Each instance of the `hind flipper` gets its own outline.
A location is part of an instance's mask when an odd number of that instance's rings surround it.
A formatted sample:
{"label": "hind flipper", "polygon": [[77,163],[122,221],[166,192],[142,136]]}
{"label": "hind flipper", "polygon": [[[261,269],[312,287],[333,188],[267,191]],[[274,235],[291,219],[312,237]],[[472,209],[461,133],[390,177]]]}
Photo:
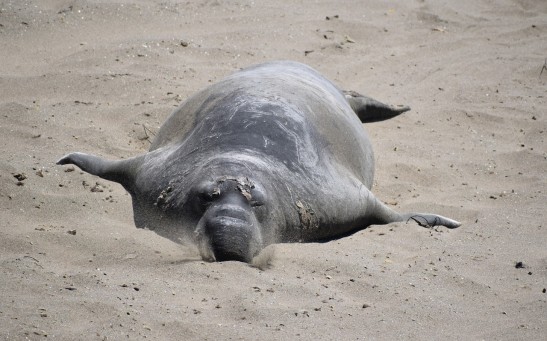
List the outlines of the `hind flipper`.
{"label": "hind flipper", "polygon": [[362,123],[368,123],[386,120],[392,118],[410,110],[410,107],[406,106],[397,107],[393,107],[375,100],[369,97],[365,96],[353,91],[343,91],[346,99],[355,113],[356,113]]}

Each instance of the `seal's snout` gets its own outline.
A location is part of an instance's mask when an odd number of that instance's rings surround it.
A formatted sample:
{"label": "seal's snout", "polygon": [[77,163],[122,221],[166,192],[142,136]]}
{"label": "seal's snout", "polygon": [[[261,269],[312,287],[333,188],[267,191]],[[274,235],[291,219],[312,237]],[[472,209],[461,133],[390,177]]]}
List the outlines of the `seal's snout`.
{"label": "seal's snout", "polygon": [[261,239],[257,221],[252,213],[241,207],[233,205],[222,205],[210,209],[205,220],[205,233],[207,236],[216,261],[235,261],[250,262],[253,256],[257,254],[261,247]]}
{"label": "seal's snout", "polygon": [[[223,176],[215,181],[205,181],[197,185],[195,191],[199,199],[199,204],[195,209],[203,215],[196,228],[196,236],[202,256],[205,260],[228,261],[233,260],[247,262],[251,262],[253,257],[259,253],[263,246],[260,218],[264,215],[264,208],[257,210],[258,206],[264,206],[265,196],[261,187],[256,185],[246,177],[235,177]],[[256,216],[256,212],[260,212],[260,216]]]}
{"label": "seal's snout", "polygon": [[227,261],[231,260],[249,262],[252,257],[251,250],[252,234],[252,226],[241,220],[231,218],[224,217],[217,218],[207,222],[206,228],[206,232],[210,239],[211,247],[216,260],[219,261]]}

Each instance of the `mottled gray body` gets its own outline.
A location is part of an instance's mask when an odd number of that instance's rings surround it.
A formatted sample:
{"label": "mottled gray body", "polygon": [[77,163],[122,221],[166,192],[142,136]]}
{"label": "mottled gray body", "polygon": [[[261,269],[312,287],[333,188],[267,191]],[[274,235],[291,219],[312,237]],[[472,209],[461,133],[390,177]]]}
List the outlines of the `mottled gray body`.
{"label": "mottled gray body", "polygon": [[175,241],[187,238],[197,241],[204,258],[214,260],[237,260],[248,261],[264,247],[273,243],[329,240],[349,234],[371,225],[413,219],[422,225],[442,225],[452,228],[460,225],[454,220],[431,214],[398,214],[377,200],[370,191],[374,174],[374,156],[368,136],[361,123],[383,120],[395,116],[409,109],[395,109],[355,93],[345,94],[314,70],[302,64],[291,62],[275,62],[255,66],[238,72],[196,94],[181,105],[162,126],[148,153],[128,160],[108,161],[87,154],[73,153],[61,159],[60,164],[73,163],[88,172],[122,184],[132,196],[136,227],[151,229]]}

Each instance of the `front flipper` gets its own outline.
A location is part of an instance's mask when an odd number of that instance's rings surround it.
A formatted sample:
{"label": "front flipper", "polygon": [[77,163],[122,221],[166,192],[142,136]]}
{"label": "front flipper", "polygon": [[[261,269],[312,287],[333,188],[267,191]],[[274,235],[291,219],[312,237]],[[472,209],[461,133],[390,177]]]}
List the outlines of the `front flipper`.
{"label": "front flipper", "polygon": [[410,107],[406,106],[398,107],[398,108],[385,104],[353,91],[343,91],[346,99],[355,113],[356,113],[362,123],[368,123],[386,120],[392,118],[410,110]]}
{"label": "front flipper", "polygon": [[58,165],[73,164],[77,166],[84,171],[93,175],[95,175],[107,180],[117,182],[123,185],[127,190],[133,186],[135,179],[136,171],[141,163],[142,156],[124,160],[106,160],[96,156],[83,153],[76,152],[66,155],[57,162]]}
{"label": "front flipper", "polygon": [[369,217],[371,224],[388,224],[394,222],[406,222],[410,220],[413,220],[421,226],[425,227],[444,226],[451,229],[461,226],[460,222],[439,215],[426,213],[407,213],[401,214],[391,209],[374,197],[371,198],[374,202],[371,208],[370,215]]}
{"label": "front flipper", "polygon": [[438,215],[433,214],[415,213],[408,213],[406,214],[402,214],[403,219],[407,217],[406,221],[413,220],[421,226],[429,228],[436,226],[444,226],[451,229],[461,226],[461,223],[452,219]]}

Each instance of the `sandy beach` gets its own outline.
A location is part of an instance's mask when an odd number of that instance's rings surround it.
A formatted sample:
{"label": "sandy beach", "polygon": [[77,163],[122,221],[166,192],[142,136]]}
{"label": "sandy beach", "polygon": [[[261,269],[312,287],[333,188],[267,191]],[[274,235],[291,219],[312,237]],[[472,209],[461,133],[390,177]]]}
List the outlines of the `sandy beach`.
{"label": "sandy beach", "polygon": [[[0,287],[0,340],[431,340],[543,340],[547,334],[547,2],[543,0],[457,1],[345,1],[238,1],[42,0],[16,1],[0,0]],[[375,148],[376,174],[373,193],[396,210],[436,212],[462,222],[460,229],[427,229],[410,222],[370,227],[349,237],[327,243],[271,245],[265,252],[272,266],[262,269],[238,262],[208,263],[201,260],[194,246],[176,244],[149,231],[134,228],[131,199],[122,186],[84,173],[76,167],[56,166],[55,162],[66,153],[80,151],[112,159],[126,158],[145,153],[167,115],[192,94],[242,68],[267,60],[295,60],[310,65],[342,88],[360,92],[387,103],[409,105],[413,110],[393,119],[365,125]]]}

